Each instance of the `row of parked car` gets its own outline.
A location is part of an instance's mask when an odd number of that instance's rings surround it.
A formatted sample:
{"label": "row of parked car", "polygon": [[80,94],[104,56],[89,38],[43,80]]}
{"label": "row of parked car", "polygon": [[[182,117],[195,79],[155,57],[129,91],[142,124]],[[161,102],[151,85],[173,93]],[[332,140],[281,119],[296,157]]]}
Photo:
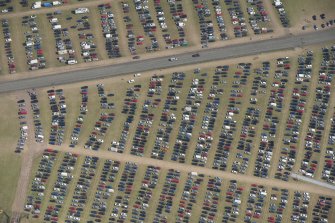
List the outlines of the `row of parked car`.
{"label": "row of parked car", "polygon": [[287,205],[289,197],[289,193],[287,189],[278,189],[277,187],[273,187],[271,191],[269,207],[268,211],[269,213],[269,217],[268,215],[267,221],[270,223],[278,222],[279,223],[284,222],[283,217],[284,217],[283,213],[289,209],[286,209],[288,205]]}
{"label": "row of parked car", "polygon": [[81,102],[79,112],[79,114],[76,120],[76,122],[71,134],[70,147],[74,148],[78,143],[81,130],[82,130],[85,117],[86,117],[88,110],[88,86],[83,86],[80,88]]}
{"label": "row of parked car", "polygon": [[69,194],[69,184],[73,181],[74,175],[74,169],[78,167],[78,160],[79,156],[75,154],[69,153],[65,153],[62,160],[60,165],[57,171],[57,176],[56,180],[53,184],[52,191],[49,198],[49,204],[48,204],[44,214],[43,219],[46,222],[58,222],[60,216],[64,211],[64,204]]}
{"label": "row of parked car", "polygon": [[215,34],[214,31],[213,23],[210,18],[211,14],[211,10],[210,10],[208,1],[206,0],[193,0],[194,7],[196,12],[199,19],[200,32],[201,44],[202,48],[207,48],[209,42],[215,42],[216,40]]}
{"label": "row of parked car", "polygon": [[312,223],[325,223],[329,222],[328,219],[329,214],[333,204],[333,198],[329,197],[319,196],[318,200],[313,209],[312,216],[313,214]]}
{"label": "row of parked car", "polygon": [[89,149],[95,150],[99,150],[101,146],[104,142],[104,139],[107,131],[115,117],[115,113],[110,113],[115,107],[114,103],[107,100],[114,95],[105,93],[104,84],[98,84],[97,86],[98,94],[100,98],[100,107],[101,111],[99,119],[96,121],[94,127],[89,136],[89,137],[86,142],[84,148]]}
{"label": "row of parked car", "polygon": [[288,27],[290,26],[290,21],[287,14],[285,10],[285,8],[281,0],[273,0],[273,4],[277,11],[279,15],[280,20],[283,26],[287,28]]}
{"label": "row of parked car", "polygon": [[81,220],[82,214],[85,212],[83,211],[86,206],[89,196],[90,191],[92,188],[92,182],[95,178],[97,167],[99,161],[99,157],[95,157],[85,156],[85,158],[83,164],[82,162],[80,175],[78,180],[76,183],[74,193],[73,193],[70,206],[68,208],[65,222],[80,222]]}
{"label": "row of parked car", "polygon": [[[186,38],[185,27],[187,23],[187,19],[188,19],[186,12],[184,10],[181,0],[168,0],[170,13],[172,15],[172,19],[176,27],[178,32],[178,36],[173,38],[172,34],[168,33],[167,34],[163,34],[163,38],[164,38],[166,44],[168,45],[167,48],[173,48],[181,46],[188,46],[188,42]],[[161,10],[162,10],[160,6],[159,8]]]}
{"label": "row of parked car", "polygon": [[168,152],[170,148],[169,144],[170,140],[170,136],[173,130],[176,119],[176,114],[174,113],[177,109],[178,102],[181,89],[182,89],[186,74],[182,72],[176,72],[172,74],[172,76],[168,90],[167,97],[164,104],[164,108],[161,114],[159,125],[159,127],[156,134],[155,141],[154,145],[151,152],[151,158],[163,160],[165,156],[166,152]]}
{"label": "row of parked car", "polygon": [[[212,143],[213,139],[215,125],[218,114],[218,112],[220,105],[221,98],[224,92],[225,82],[220,74],[214,73],[214,75],[211,75],[213,80],[211,86],[209,86],[210,90],[207,97],[207,101],[201,123],[201,129],[198,136],[196,147],[193,154],[192,165],[205,166],[209,152],[212,147]],[[207,76],[207,73],[202,73],[201,76]]]}
{"label": "row of parked car", "polygon": [[125,98],[124,99],[124,103],[122,111],[123,114],[127,115],[125,120],[123,124],[123,126],[119,140],[112,140],[111,145],[108,150],[114,152],[122,153],[124,152],[126,143],[129,135],[130,127],[130,126],[134,119],[134,116],[138,106],[138,100],[139,94],[141,87],[141,85],[136,85],[133,87],[131,87],[127,89]]}
{"label": "row of parked car", "polygon": [[143,28],[145,34],[150,40],[150,44],[145,47],[147,52],[151,52],[154,51],[159,50],[160,46],[158,44],[157,38],[155,34],[156,30],[157,32],[157,27],[150,12],[148,2],[147,0],[133,0],[134,5],[140,22]]}
{"label": "row of parked car", "polygon": [[133,203],[131,211],[131,222],[143,222],[147,219],[149,214],[148,209],[151,205],[153,207],[151,199],[154,195],[154,191],[158,183],[158,180],[160,172],[160,167],[150,166],[149,165],[146,169],[144,176],[141,182],[141,186],[137,193],[136,199]]}
{"label": "row of parked car", "polygon": [[47,188],[54,165],[58,158],[59,158],[58,151],[50,149],[45,149],[41,158],[37,169],[31,183],[30,192],[27,198],[24,208],[26,212],[30,213],[33,218],[39,218],[41,211],[42,202],[45,198],[45,191]]}
{"label": "row of parked car", "polygon": [[[285,89],[288,81],[288,71],[290,67],[290,61],[288,57],[283,58],[278,58],[276,62],[276,68],[273,81],[268,84],[266,80],[269,78],[270,64],[269,62],[263,62],[263,67],[261,70],[257,70],[256,73],[261,75],[257,81],[258,87],[265,89],[271,92],[268,99],[267,108],[263,122],[263,126],[260,138],[260,143],[254,171],[254,175],[265,178],[269,177],[269,170],[271,166],[271,161],[275,151],[275,147],[276,137],[277,131],[281,123],[280,120],[282,113],[284,96],[286,95]],[[270,88],[267,87],[269,84]]]}
{"label": "row of parked car", "polygon": [[147,140],[149,134],[154,121],[154,112],[161,102],[161,97],[160,99],[162,88],[163,76],[161,77],[154,75],[150,80],[148,89],[147,96],[142,107],[142,111],[140,117],[140,119],[137,125],[135,134],[132,141],[131,154],[139,156],[144,156],[144,150]]}
{"label": "row of parked car", "polygon": [[171,160],[180,162],[181,163],[185,163],[186,154],[189,149],[189,144],[191,141],[195,124],[197,118],[197,114],[200,106],[203,101],[203,93],[205,90],[205,86],[206,82],[205,78],[194,78],[188,91],[186,100],[185,105],[182,110],[182,119],[178,128],[178,133],[176,141],[174,144],[173,151],[171,155]]}
{"label": "row of parked car", "polygon": [[19,153],[24,149],[25,143],[28,137],[28,133],[27,116],[28,112],[26,107],[25,100],[22,99],[22,100],[17,101],[18,111],[19,124],[20,128],[19,127],[20,134],[16,147],[15,152],[18,153]]}
{"label": "row of parked car", "polygon": [[69,37],[69,32],[68,28],[62,28],[61,22],[59,17],[56,16],[59,14],[56,14],[48,13],[47,16],[54,34],[55,39],[56,43],[55,48],[56,46],[56,52],[58,56],[57,58],[59,62],[64,63],[70,65],[76,64],[77,62],[77,57],[75,51],[73,47],[73,43]]}
{"label": "row of parked car", "polygon": [[228,10],[234,29],[234,33],[235,37],[243,37],[247,36],[248,32],[248,30],[246,24],[246,20],[243,11],[239,2],[239,0],[225,0],[225,3],[228,8]]}
{"label": "row of parked car", "polygon": [[195,172],[190,172],[187,177],[181,197],[179,201],[179,205],[176,218],[175,222],[180,223],[185,222],[189,222],[192,215],[193,204],[194,205],[195,205],[197,201],[197,195],[198,195],[204,180],[204,175],[199,175]]}
{"label": "row of parked car", "polygon": [[51,127],[50,131],[49,144],[52,145],[61,145],[64,141],[65,128],[66,126],[65,119],[67,111],[67,106],[65,100],[65,96],[63,90],[63,89],[51,89],[47,91],[50,106],[51,114]]}
{"label": "row of parked car", "polygon": [[42,124],[40,118],[40,109],[38,101],[38,96],[37,92],[33,90],[29,90],[28,92],[30,99],[31,106],[31,110],[33,111],[34,128],[35,136],[35,141],[40,143],[44,141],[44,132]]}
{"label": "row of parked car", "polygon": [[272,32],[274,31],[269,27],[270,25],[270,18],[262,0],[246,0],[248,4],[247,13],[248,11],[249,17],[249,23],[255,34],[258,34]]}
{"label": "row of parked car", "polygon": [[[332,85],[333,77],[335,73],[335,66],[332,64],[335,60],[335,47],[329,48],[322,48],[322,59],[321,61],[317,86],[315,90],[315,100],[313,104],[312,111],[309,122],[307,134],[305,138],[305,149],[304,158],[300,166],[300,170],[304,175],[308,176],[313,177],[316,172],[318,168],[323,168],[319,166],[320,154],[322,149],[322,145],[323,137],[326,137],[324,132],[327,122],[326,115],[329,110],[329,106],[331,98]],[[334,178],[335,174],[330,172],[324,173],[328,177],[332,176]]]}
{"label": "row of parked car", "polygon": [[[231,148],[233,142],[234,136],[238,132],[236,132],[240,114],[243,97],[245,90],[244,90],[250,75],[251,63],[239,63],[233,77],[232,83],[232,88],[229,93],[229,100],[227,109],[225,112],[225,118],[221,130],[212,168],[222,170],[226,170],[228,167],[227,163],[229,156],[235,156],[236,160],[233,164],[233,168],[231,171],[234,173],[241,172],[245,171],[248,159],[252,146],[250,139],[244,138],[248,135],[245,134],[243,129],[241,129],[240,138],[238,145],[238,150],[236,151]],[[216,73],[223,78],[228,77],[229,66],[221,66],[216,68]],[[245,124],[250,125],[250,120],[246,120]],[[241,116],[247,118],[245,113],[245,116]],[[226,82],[228,81],[222,80]]]}
{"label": "row of parked car", "polygon": [[107,4],[99,5],[98,7],[100,15],[101,25],[102,31],[103,29],[103,34],[105,38],[105,47],[109,58],[116,58],[121,56],[119,46],[119,36],[115,19],[114,20],[114,15],[110,8],[111,8],[111,6],[108,2]]}
{"label": "row of parked car", "polygon": [[103,166],[102,172],[100,176],[99,180],[91,207],[88,223],[97,222],[101,222],[101,220],[106,214],[110,201],[113,197],[116,190],[116,186],[117,184],[116,180],[119,173],[120,173],[120,169],[121,163],[118,161],[109,160],[105,160]]}
{"label": "row of parked car", "polygon": [[216,20],[220,34],[220,39],[222,40],[226,40],[228,39],[226,25],[224,20],[223,17],[224,11],[223,13],[223,8],[222,8],[219,0],[212,0],[212,4],[214,8],[216,19]]}
{"label": "row of parked car", "polygon": [[24,37],[25,41],[24,43],[27,61],[27,63],[29,66],[29,70],[45,69],[46,65],[46,59],[44,55],[44,52],[42,48],[42,38],[40,34],[39,33],[39,29],[37,21],[37,16],[36,15],[33,15],[29,16],[24,16],[22,19],[22,25],[24,32]]}
{"label": "row of parked car", "polygon": [[[14,10],[14,6],[12,4],[12,0],[1,0],[0,3],[1,14],[2,13],[6,13],[15,11]],[[29,0],[21,0],[22,2],[27,1]]]}
{"label": "row of parked car", "polygon": [[172,208],[174,204],[173,205],[174,196],[175,198],[177,188],[180,182],[180,172],[172,169],[169,169],[166,175],[164,182],[163,187],[159,196],[158,203],[156,204],[156,208],[153,221],[155,223],[167,223],[167,216],[165,216],[172,212],[171,211]]}
{"label": "row of parked car", "polygon": [[129,209],[131,208],[130,198],[132,194],[136,181],[135,182],[135,177],[138,171],[139,167],[136,163],[127,162],[122,173],[120,180],[117,186],[118,194],[115,198],[114,203],[111,207],[112,211],[111,216],[108,220],[110,221],[108,222],[118,222],[122,223],[126,221],[129,217],[130,213],[131,213]]}
{"label": "row of parked car", "polygon": [[7,62],[8,68],[10,74],[16,73],[16,64],[13,52],[12,51],[12,41],[11,37],[12,37],[10,30],[10,25],[8,19],[2,19],[1,22],[2,29],[4,37],[4,40],[5,54],[7,58]]}

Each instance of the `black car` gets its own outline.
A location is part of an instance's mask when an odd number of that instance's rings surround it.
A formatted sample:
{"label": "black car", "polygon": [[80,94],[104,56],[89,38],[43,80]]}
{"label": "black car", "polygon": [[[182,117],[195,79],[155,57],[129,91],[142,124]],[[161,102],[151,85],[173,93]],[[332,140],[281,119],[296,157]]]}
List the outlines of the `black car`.
{"label": "black car", "polygon": [[201,55],[198,53],[194,54],[193,53],[192,57],[199,57]]}

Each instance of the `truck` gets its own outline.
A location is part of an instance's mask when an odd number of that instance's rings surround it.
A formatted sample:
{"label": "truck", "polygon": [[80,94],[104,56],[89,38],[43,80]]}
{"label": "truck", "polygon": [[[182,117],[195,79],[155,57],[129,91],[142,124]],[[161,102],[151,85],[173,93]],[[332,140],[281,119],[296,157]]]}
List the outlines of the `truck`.
{"label": "truck", "polygon": [[65,172],[61,172],[59,175],[63,177],[68,177],[69,175],[69,174]]}
{"label": "truck", "polygon": [[71,59],[67,61],[67,64],[71,65],[76,64],[77,64],[77,61],[73,59]]}
{"label": "truck", "polygon": [[57,30],[62,28],[60,24],[55,25],[53,26],[53,30]]}
{"label": "truck", "polygon": [[58,1],[54,1],[52,2],[53,6],[63,5],[62,4],[62,2]]}
{"label": "truck", "polygon": [[38,60],[37,59],[33,59],[28,62],[29,65],[36,64],[38,63]]}
{"label": "truck", "polygon": [[42,7],[42,5],[41,1],[37,1],[39,2],[35,2],[32,6],[32,9],[38,9]]}
{"label": "truck", "polygon": [[79,8],[75,9],[74,13],[77,14],[84,14],[89,12],[89,9],[87,8]]}

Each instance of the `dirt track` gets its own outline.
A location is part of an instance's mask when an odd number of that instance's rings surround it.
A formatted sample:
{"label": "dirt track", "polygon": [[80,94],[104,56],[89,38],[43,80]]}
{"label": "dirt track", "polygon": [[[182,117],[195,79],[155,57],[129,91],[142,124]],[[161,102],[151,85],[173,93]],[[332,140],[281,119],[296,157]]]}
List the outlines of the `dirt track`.
{"label": "dirt track", "polygon": [[[15,196],[12,206],[12,212],[17,213],[12,216],[12,222],[17,222],[13,220],[18,218],[23,209],[27,192],[29,186],[30,174],[32,174],[32,170],[33,162],[43,151],[46,147],[46,143],[36,143],[34,137],[34,127],[32,114],[30,111],[30,115],[27,115],[28,134],[28,138],[26,142],[26,145],[22,154],[22,161],[20,173]],[[17,93],[17,97],[21,99],[25,99],[26,107],[29,111],[31,106],[30,99],[27,93],[23,91]]]}
{"label": "dirt track", "polygon": [[117,160],[123,162],[134,162],[143,165],[151,165],[158,166],[165,169],[173,169],[185,172],[189,172],[192,171],[212,176],[216,176],[228,180],[234,179],[241,182],[253,184],[253,183],[260,184],[266,186],[274,187],[285,188],[293,190],[298,190],[330,196],[334,196],[334,191],[316,186],[311,184],[308,184],[296,181],[294,182],[285,182],[280,180],[272,179],[268,179],[251,176],[237,174],[233,174],[229,172],[225,172],[207,168],[167,161],[163,161],[149,158],[145,157],[140,157],[128,154],[123,154],[115,153],[107,151],[97,151],[82,149],[73,149],[65,146],[59,147],[52,146],[51,148],[64,152],[69,152],[87,156],[94,156],[99,157],[105,159],[112,159]]}

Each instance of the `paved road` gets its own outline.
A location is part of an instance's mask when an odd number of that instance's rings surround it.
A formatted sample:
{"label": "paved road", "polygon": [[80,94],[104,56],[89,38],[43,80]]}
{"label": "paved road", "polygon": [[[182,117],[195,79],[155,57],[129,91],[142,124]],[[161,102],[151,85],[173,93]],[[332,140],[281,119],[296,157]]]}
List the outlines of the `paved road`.
{"label": "paved road", "polygon": [[[291,177],[298,180],[307,182],[312,184],[317,185],[321,187],[327,188],[335,191],[335,185],[332,185],[328,183],[318,180],[313,179],[305,176],[299,175],[301,174],[291,173]],[[335,195],[335,192],[334,193]]]}
{"label": "paved road", "polygon": [[78,71],[74,71],[39,77],[4,82],[0,82],[0,93],[27,89],[36,88],[59,85],[83,81],[138,72],[146,71],[185,65],[194,64],[205,62],[238,57],[251,55],[255,55],[266,52],[282,50],[314,44],[323,43],[335,40],[335,29],[331,29],[329,30],[309,33],[303,35],[282,37],[273,39],[247,43],[218,48],[208,49],[201,51],[201,56],[196,58],[191,57],[192,53],[177,54],[178,61],[172,62],[168,62],[168,57],[160,57],[152,59],[135,61],[109,66],[95,68]]}

